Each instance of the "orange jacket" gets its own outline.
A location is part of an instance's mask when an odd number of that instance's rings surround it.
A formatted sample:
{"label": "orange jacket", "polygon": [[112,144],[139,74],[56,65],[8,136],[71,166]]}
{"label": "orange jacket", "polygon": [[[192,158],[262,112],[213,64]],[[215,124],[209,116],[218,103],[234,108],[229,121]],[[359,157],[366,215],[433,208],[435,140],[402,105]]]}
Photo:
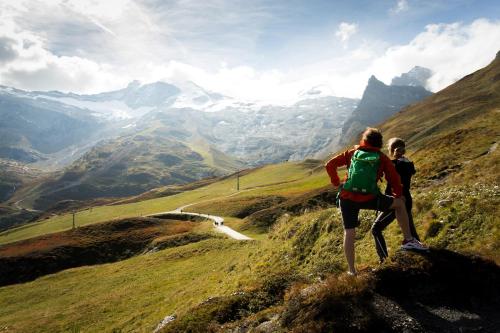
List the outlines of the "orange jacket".
{"label": "orange jacket", "polygon": [[[325,166],[327,172],[330,177],[332,184],[337,188],[340,184],[337,168],[341,166],[345,166],[349,168],[352,156],[357,149],[369,151],[380,151],[380,148],[373,147],[364,141],[362,141],[360,145],[355,147],[354,149],[348,150],[334,157],[327,162]],[[392,185],[392,193],[394,197],[400,197],[402,194],[402,186],[400,177],[390,159],[384,154],[380,152],[380,159],[381,163],[378,170],[377,181],[381,179],[384,174],[386,181]],[[342,199],[346,199],[358,202],[364,202],[375,198],[375,195],[369,194],[355,193],[342,189],[340,196]],[[347,180],[348,175],[346,174],[344,182]]]}

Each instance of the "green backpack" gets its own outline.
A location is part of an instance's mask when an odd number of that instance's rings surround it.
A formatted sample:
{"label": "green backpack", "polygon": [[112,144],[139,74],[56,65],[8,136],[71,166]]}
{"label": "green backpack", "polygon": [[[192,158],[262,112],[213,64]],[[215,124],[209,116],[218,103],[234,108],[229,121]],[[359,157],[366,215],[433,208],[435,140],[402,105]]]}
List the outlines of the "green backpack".
{"label": "green backpack", "polygon": [[348,173],[348,178],[343,188],[351,192],[366,194],[379,194],[380,191],[377,185],[377,175],[380,164],[380,153],[370,151],[356,150],[352,157]]}

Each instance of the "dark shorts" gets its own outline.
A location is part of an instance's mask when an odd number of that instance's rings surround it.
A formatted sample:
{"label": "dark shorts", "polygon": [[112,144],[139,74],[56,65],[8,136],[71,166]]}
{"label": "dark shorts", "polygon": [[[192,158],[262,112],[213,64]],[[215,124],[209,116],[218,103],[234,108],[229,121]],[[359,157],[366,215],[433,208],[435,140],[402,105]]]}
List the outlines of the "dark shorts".
{"label": "dark shorts", "polygon": [[372,200],[364,202],[357,202],[349,200],[344,199],[340,199],[340,207],[343,221],[344,229],[351,229],[359,226],[359,221],[358,216],[361,209],[384,211],[388,211],[394,201],[393,197],[381,194],[377,197]]}

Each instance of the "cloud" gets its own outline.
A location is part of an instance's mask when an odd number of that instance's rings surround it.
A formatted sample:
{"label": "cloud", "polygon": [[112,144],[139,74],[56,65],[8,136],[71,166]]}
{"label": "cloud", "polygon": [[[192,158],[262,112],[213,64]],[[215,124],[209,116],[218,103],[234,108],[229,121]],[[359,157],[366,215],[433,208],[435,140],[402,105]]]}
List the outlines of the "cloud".
{"label": "cloud", "polygon": [[112,74],[110,66],[77,56],[59,56],[48,50],[43,36],[27,30],[20,29],[16,22],[4,18],[0,23],[0,64],[0,70],[1,84],[31,90],[58,90],[79,92],[88,90],[101,91],[110,86],[117,86],[125,84],[116,74]]}
{"label": "cloud", "polygon": [[341,22],[339,25],[337,30],[335,34],[338,39],[343,43],[347,42],[357,31],[357,24],[353,23]]}
{"label": "cloud", "polygon": [[138,70],[148,74],[142,76],[141,81],[145,83],[159,81],[164,81],[182,86],[187,81],[192,81],[206,89],[221,93],[225,95],[244,100],[264,101],[270,103],[286,104],[293,102],[297,89],[290,86],[285,73],[275,70],[263,71],[259,71],[250,66],[237,66],[231,67],[223,64],[215,70],[211,71],[177,61],[170,61],[159,66],[151,63]]}
{"label": "cloud", "polygon": [[5,37],[0,37],[0,63],[5,63],[14,60],[18,55],[17,51],[15,49],[15,45],[16,41],[13,39],[3,36]]}
{"label": "cloud", "polygon": [[45,57],[34,59],[35,63],[24,62],[25,66],[12,66],[2,72],[3,83],[11,86],[23,88],[29,90],[59,90],[69,92],[77,92],[88,91],[99,92],[104,90],[111,86],[120,87],[126,83],[117,84],[118,78],[114,75],[105,70],[103,66],[91,61],[77,57],[57,57],[47,53]]}
{"label": "cloud", "polygon": [[[430,24],[409,41],[395,45],[383,40],[358,38],[358,24],[342,21],[335,34],[343,48],[337,43],[325,43],[322,36],[316,36],[318,44],[312,43],[309,51],[295,51],[309,48],[301,39],[288,54],[306,54],[288,67],[289,58],[270,59],[261,44],[275,41],[274,36],[262,36],[264,26],[275,19],[261,1],[238,1],[218,0],[201,2],[193,0],[172,1],[142,0],[82,1],[76,0],[26,1],[18,0],[8,6],[0,5],[0,83],[24,89],[73,91],[79,93],[92,93],[121,88],[134,78],[148,83],[158,80],[176,82],[190,80],[206,88],[237,98],[259,100],[272,103],[292,103],[298,93],[319,85],[327,87],[338,96],[360,97],[371,74],[386,82],[417,65],[429,68],[435,73],[429,81],[429,88],[435,91],[486,65],[500,48],[500,22],[482,19],[470,23]],[[396,8],[407,9],[407,2],[401,2]],[[345,47],[348,42],[352,48]]]}
{"label": "cloud", "polygon": [[470,23],[432,24],[427,26],[407,43],[396,45],[390,45],[384,42],[366,41],[342,56],[338,56],[321,62],[312,63],[287,73],[282,73],[282,82],[287,82],[289,87],[301,87],[305,92],[308,88],[320,85],[328,86],[337,96],[354,97],[360,97],[366,86],[369,77],[374,74],[377,78],[389,84],[392,78],[408,71],[417,65],[431,69],[433,75],[427,82],[427,88],[435,92],[444,88],[465,76],[489,64],[500,49],[500,21],[493,21],[485,19],[478,19]]}
{"label": "cloud", "polygon": [[391,8],[390,11],[391,13],[396,14],[410,10],[409,9],[409,5],[407,0],[398,0],[395,6],[396,7]]}
{"label": "cloud", "polygon": [[[93,63],[92,69],[99,68],[99,72],[106,76],[106,80],[94,79],[83,80],[80,88],[74,92],[91,92],[99,90],[102,84],[92,88],[89,82],[108,81],[113,73],[102,72],[104,67],[114,67],[116,80],[108,89],[115,87],[125,79],[136,75],[148,76],[139,69],[152,65],[159,67],[170,61],[187,64],[214,71],[218,71],[218,66],[223,60],[233,68],[262,57],[255,51],[265,24],[274,18],[269,7],[280,7],[265,0],[248,1],[240,0],[212,0],[208,1],[180,0],[161,1],[157,0],[111,0],[107,1],[85,0],[64,0],[36,1],[21,0],[14,2],[0,4],[0,34],[18,40],[21,32],[31,35],[29,40],[36,40],[37,61],[31,61],[27,69],[16,66],[24,62],[25,53],[14,55],[7,43],[0,44],[0,58],[12,62],[10,68],[0,68],[4,75],[0,79],[5,84],[20,84],[20,88],[32,88],[28,78],[35,62],[39,68],[50,67],[54,72],[58,67],[76,73],[78,69],[67,68],[66,64],[81,60],[86,65]],[[11,26],[6,33],[5,25]]]}
{"label": "cloud", "polygon": [[500,49],[500,21],[490,21],[486,19],[478,19],[468,25],[463,23],[441,24],[433,24],[426,26],[425,31],[421,32],[407,44],[389,47],[385,53],[373,62],[371,69],[378,78],[388,82],[395,76],[408,71],[416,64],[431,69],[434,74],[428,81],[428,88],[435,92],[442,89],[466,75],[486,66],[495,56]]}

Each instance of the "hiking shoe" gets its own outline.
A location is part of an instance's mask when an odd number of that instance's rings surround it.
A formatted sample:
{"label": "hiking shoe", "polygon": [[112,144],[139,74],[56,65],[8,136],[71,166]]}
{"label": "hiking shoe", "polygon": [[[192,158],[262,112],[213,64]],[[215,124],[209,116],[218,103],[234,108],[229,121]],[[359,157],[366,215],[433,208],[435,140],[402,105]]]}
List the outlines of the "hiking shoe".
{"label": "hiking shoe", "polygon": [[428,247],[427,247],[420,242],[414,238],[410,239],[412,240],[403,240],[401,247],[401,249],[405,250],[409,250],[426,251],[428,250]]}

